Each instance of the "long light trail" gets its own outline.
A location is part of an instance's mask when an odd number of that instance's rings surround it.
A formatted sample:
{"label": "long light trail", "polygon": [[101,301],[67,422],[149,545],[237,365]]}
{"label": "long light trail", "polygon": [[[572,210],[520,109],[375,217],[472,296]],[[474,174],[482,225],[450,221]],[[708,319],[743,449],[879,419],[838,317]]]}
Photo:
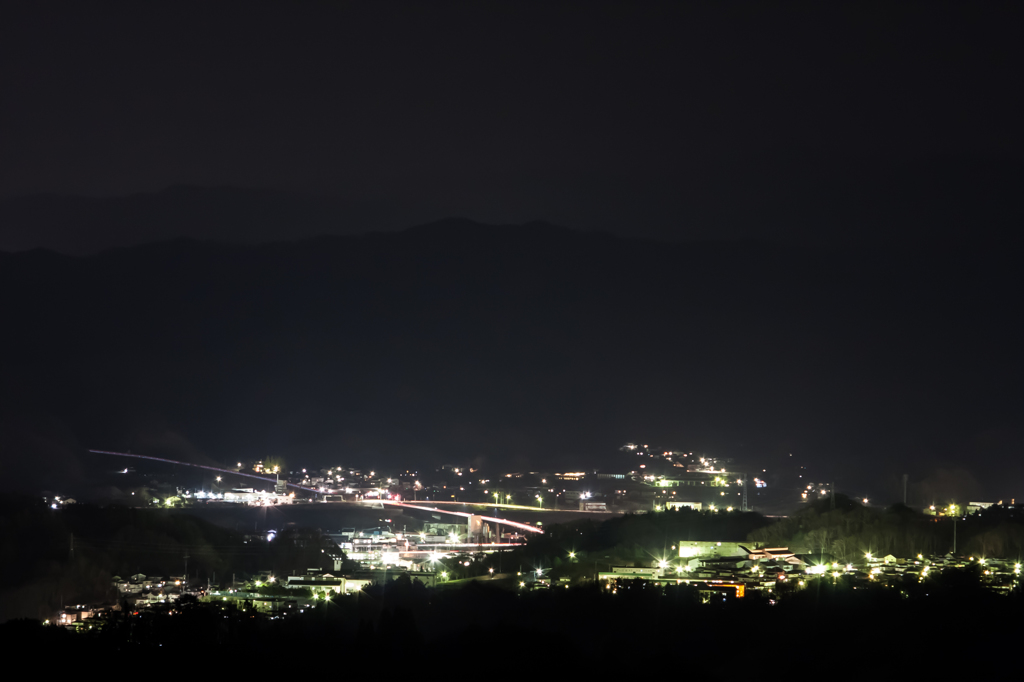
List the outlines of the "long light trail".
{"label": "long light trail", "polygon": [[[433,512],[438,512],[461,516],[467,518],[478,515],[468,513],[436,508],[437,507],[427,507],[392,501],[380,501],[385,504]],[[536,533],[543,533],[543,530],[524,523],[509,520],[486,516],[479,516],[482,520],[494,523],[498,523],[507,525]]]}
{"label": "long light trail", "polygon": [[566,509],[546,508],[529,505],[505,504],[489,502],[464,502],[439,500],[437,501],[431,501],[431,504],[446,505],[458,505],[476,507],[490,507],[504,509],[521,510],[535,512],[550,512],[580,514],[612,514],[615,512],[584,510]]}
{"label": "long light trail", "polygon": [[[89,450],[92,453],[135,458],[197,468],[218,472],[236,476],[242,476],[276,484],[277,479],[264,477],[233,470],[172,460],[163,458],[127,453],[123,453],[107,451]],[[305,487],[292,483],[287,483],[288,486],[301,490],[316,493],[321,492],[315,489]]]}
{"label": "long light trail", "polygon": [[[276,484],[277,479],[263,477],[233,470],[184,462],[163,458],[135,454],[95,450],[89,450],[91,453],[133,458],[191,467],[238,476],[242,476]],[[468,518],[475,515],[469,513],[408,504],[399,502],[379,500],[383,504],[387,504],[426,511],[447,513]],[[510,520],[486,516],[479,516],[482,520],[490,522],[503,524],[535,533],[543,533],[543,530],[527,524]],[[318,494],[321,491],[291,483],[287,483],[288,486],[301,490]]]}

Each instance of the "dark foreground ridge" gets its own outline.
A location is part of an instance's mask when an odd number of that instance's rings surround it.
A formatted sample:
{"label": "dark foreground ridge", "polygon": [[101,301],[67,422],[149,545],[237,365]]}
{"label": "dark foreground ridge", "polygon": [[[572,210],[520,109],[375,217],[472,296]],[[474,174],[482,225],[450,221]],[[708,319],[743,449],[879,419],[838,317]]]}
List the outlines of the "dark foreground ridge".
{"label": "dark foreground ridge", "polygon": [[[20,652],[136,665],[163,655],[201,656],[204,669],[229,670],[248,660],[265,671],[282,672],[307,665],[309,655],[337,660],[348,672],[370,674],[385,666],[410,672],[446,669],[452,674],[464,667],[504,680],[557,669],[559,674],[636,674],[667,663],[656,659],[669,653],[688,679],[749,679],[750,671],[796,667],[827,671],[829,679],[862,679],[867,671],[884,678],[969,676],[1002,662],[1021,637],[1021,594],[1003,598],[980,591],[976,575],[966,572],[929,583],[911,597],[880,589],[856,590],[820,579],[791,600],[774,604],[766,600],[743,599],[720,605],[702,604],[697,586],[661,587],[641,580],[623,581],[614,595],[597,585],[524,594],[476,583],[457,590],[429,589],[401,578],[351,596],[338,597],[290,618],[277,621],[250,608],[198,603],[187,597],[166,610],[141,613],[123,610],[92,631],[76,633],[19,620],[0,626],[4,644]],[[935,646],[953,640],[955,647]]]}
{"label": "dark foreground ridge", "polygon": [[[271,542],[156,510],[73,506],[58,512],[27,501],[5,500],[2,520],[8,540],[24,548],[20,561],[4,564],[5,604],[16,594],[73,599],[104,594],[111,604],[63,627],[18,618],[0,625],[1,641],[23,654],[76,657],[141,666],[161,656],[180,655],[214,672],[236,670],[240,662],[258,662],[262,671],[285,674],[308,664],[309,655],[338,661],[350,674],[372,674],[387,669],[432,675],[442,667],[452,675],[464,667],[500,679],[520,678],[531,668],[574,675],[641,674],[665,651],[688,677],[717,680],[748,679],[751,671],[793,666],[827,670],[829,679],[862,679],[867,669],[880,678],[974,676],[988,656],[998,663],[1024,633],[1019,616],[1024,603],[1019,576],[1022,539],[1018,509],[985,512],[960,522],[960,541],[968,552],[990,552],[952,560],[893,564],[838,556],[840,551],[917,552],[942,546],[951,521],[940,522],[897,505],[882,513],[841,497],[833,510],[824,500],[779,523],[752,513],[715,513],[686,510],[628,515],[601,523],[581,521],[555,526],[509,553],[445,555],[427,584],[409,573],[382,574],[350,594],[319,593],[257,576],[302,574],[312,567],[337,574],[360,575],[337,547],[320,529],[287,528]],[[742,594],[731,580],[715,580],[677,551],[677,540],[708,542],[716,539],[758,547],[757,538],[806,548],[800,566],[772,561],[757,564],[759,575]],[[184,556],[190,557],[188,586],[162,589],[163,599],[117,592],[112,573],[143,569],[160,575],[179,570]],[[995,580],[995,552],[1017,557],[1016,572]],[[633,576],[663,562],[669,578]],[[626,568],[623,577],[594,579],[613,565]],[[829,549],[815,546],[822,528],[832,529]],[[856,561],[857,570],[843,569],[837,559]],[[68,554],[69,534],[78,538],[75,552]],[[951,639],[955,648],[935,646]]]}

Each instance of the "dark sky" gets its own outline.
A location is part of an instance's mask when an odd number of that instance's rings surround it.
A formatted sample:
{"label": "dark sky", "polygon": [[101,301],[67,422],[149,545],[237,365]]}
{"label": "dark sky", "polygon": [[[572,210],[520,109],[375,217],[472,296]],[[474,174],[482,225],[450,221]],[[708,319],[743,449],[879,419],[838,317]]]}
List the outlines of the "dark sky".
{"label": "dark sky", "polygon": [[[963,232],[963,222],[935,225],[978,208],[997,218],[1007,210],[1000,183],[1019,176],[1022,151],[1019,3],[340,3],[36,3],[4,8],[0,29],[0,199],[36,193],[118,196],[184,184],[284,190],[373,205],[388,217],[365,223],[396,228],[453,215],[501,223],[539,219],[578,228],[666,238],[712,237],[811,240]],[[972,229],[997,232],[990,219]],[[244,239],[246,225],[231,227]]]}

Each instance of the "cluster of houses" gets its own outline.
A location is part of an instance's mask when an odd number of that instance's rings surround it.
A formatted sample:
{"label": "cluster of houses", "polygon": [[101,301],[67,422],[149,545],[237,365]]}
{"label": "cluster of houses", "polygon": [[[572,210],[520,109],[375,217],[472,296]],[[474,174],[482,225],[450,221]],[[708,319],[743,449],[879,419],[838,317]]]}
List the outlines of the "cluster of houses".
{"label": "cluster of houses", "polygon": [[1012,560],[955,556],[951,554],[905,559],[891,555],[878,556],[868,553],[856,564],[839,562],[826,553],[798,554],[786,548],[749,548],[742,543],[719,542],[679,542],[678,558],[652,561],[649,567],[610,567],[609,571],[599,573],[597,577],[612,589],[623,580],[634,578],[669,584],[685,584],[700,583],[711,586],[728,587],[734,596],[743,596],[749,590],[763,590],[770,593],[782,584],[798,589],[809,578],[822,577],[843,578],[866,584],[870,582],[896,587],[909,580],[925,580],[929,574],[948,569],[978,565],[983,585],[998,592],[1009,592],[1020,579],[1021,564]]}
{"label": "cluster of houses", "polygon": [[196,592],[187,591],[185,576],[154,577],[139,573],[125,578],[113,575],[112,585],[117,591],[118,596],[116,600],[97,604],[79,604],[66,606],[59,611],[50,622],[76,629],[90,626],[90,620],[122,609],[123,605],[136,608],[144,608],[157,604],[174,602],[186,593],[200,594]]}
{"label": "cluster of houses", "polygon": [[908,580],[925,580],[929,575],[948,569],[962,569],[973,565],[977,567],[981,575],[981,581],[984,586],[997,592],[1008,593],[1020,578],[1021,562],[1001,558],[965,557],[948,554],[931,556],[918,555],[915,559],[896,558],[891,555],[879,558],[868,555],[864,564],[856,569],[858,576],[891,586],[896,586]]}
{"label": "cluster of houses", "polygon": [[[753,548],[738,542],[684,542],[671,547],[679,556],[652,561],[650,566],[612,566],[596,575],[611,591],[626,587],[635,579],[664,584],[697,584],[708,599],[744,597],[751,590],[770,594],[781,587],[799,590],[807,579],[821,577],[898,587],[943,570],[976,566],[986,587],[999,592],[1009,592],[1020,579],[1021,563],[997,558],[919,555],[912,559],[867,554],[856,564],[842,564],[825,554],[798,554],[786,548]],[[185,594],[192,594],[202,601],[242,604],[276,615],[300,611],[334,595],[358,593],[370,584],[385,582],[402,574],[432,587],[440,574],[417,565],[412,567],[379,568],[346,575],[314,569],[279,579],[265,571],[227,590],[190,589],[184,576],[154,577],[141,574],[112,578],[118,593],[118,602],[98,605],[75,605],[61,609],[54,622],[71,628],[89,627],[91,619],[122,608],[123,603],[136,610],[174,602]],[[554,581],[538,572],[521,575],[520,587],[569,587],[568,579]]]}

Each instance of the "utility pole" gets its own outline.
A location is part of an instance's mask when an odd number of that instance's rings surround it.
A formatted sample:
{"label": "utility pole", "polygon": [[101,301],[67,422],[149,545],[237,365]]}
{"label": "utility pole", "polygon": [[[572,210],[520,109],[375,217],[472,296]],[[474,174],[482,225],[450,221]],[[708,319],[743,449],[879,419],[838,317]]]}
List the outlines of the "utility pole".
{"label": "utility pole", "polygon": [[907,489],[908,475],[903,473],[903,503],[906,507],[907,503]]}
{"label": "utility pole", "polygon": [[184,574],[184,584],[187,585],[188,579],[188,573],[187,569],[189,556],[187,548],[186,547],[184,558],[185,571]]}
{"label": "utility pole", "polygon": [[743,478],[743,487],[742,506],[743,512],[748,512],[748,496],[747,479],[747,475],[748,474],[744,473]]}
{"label": "utility pole", "polygon": [[831,485],[830,496],[831,501],[830,506],[831,510],[835,510],[835,485],[834,480]]}
{"label": "utility pole", "polygon": [[72,561],[74,560],[74,537],[72,532],[70,535],[70,541],[69,560]]}

